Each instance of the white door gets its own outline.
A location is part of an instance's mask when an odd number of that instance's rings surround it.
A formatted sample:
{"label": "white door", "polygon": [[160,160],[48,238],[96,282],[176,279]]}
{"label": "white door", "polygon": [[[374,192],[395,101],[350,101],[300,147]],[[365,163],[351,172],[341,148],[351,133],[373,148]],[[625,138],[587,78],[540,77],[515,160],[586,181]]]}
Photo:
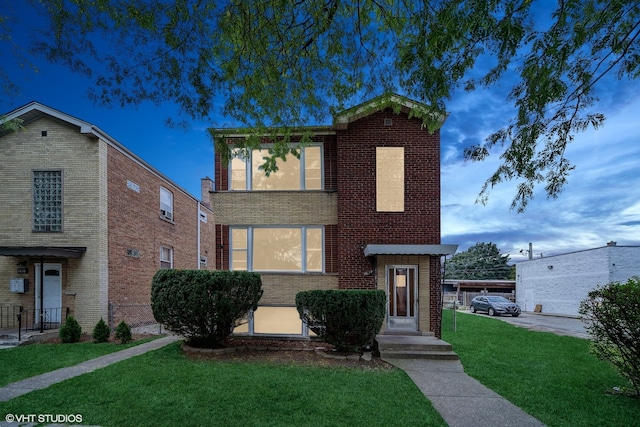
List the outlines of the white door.
{"label": "white door", "polygon": [[388,329],[393,330],[418,331],[418,270],[417,266],[386,266],[387,295],[388,303],[387,309]]}
{"label": "white door", "polygon": [[[43,319],[45,323],[61,323],[62,301],[62,264],[51,264],[45,263],[43,266],[44,273],[43,292]],[[36,323],[40,324],[40,275],[41,273],[40,264],[35,264],[35,285],[36,305],[35,309],[36,319]]]}

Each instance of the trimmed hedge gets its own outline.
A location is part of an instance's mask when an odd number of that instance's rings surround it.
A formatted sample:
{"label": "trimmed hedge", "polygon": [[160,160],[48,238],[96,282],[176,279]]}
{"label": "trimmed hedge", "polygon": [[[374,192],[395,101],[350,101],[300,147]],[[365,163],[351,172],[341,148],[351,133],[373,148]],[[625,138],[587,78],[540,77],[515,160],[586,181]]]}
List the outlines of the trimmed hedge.
{"label": "trimmed hedge", "polygon": [[239,325],[250,310],[255,310],[263,292],[260,274],[241,271],[223,271],[167,269],[158,271],[153,278],[151,299],[154,318],[168,329],[187,338],[190,345],[211,348],[223,347],[233,328]]}
{"label": "trimmed hedge", "polygon": [[362,352],[363,348],[372,343],[376,335],[380,330],[385,317],[386,299],[385,291],[380,290],[314,290],[299,292],[296,296],[296,306],[301,318],[308,326],[315,333],[326,342],[335,346],[338,352]]}

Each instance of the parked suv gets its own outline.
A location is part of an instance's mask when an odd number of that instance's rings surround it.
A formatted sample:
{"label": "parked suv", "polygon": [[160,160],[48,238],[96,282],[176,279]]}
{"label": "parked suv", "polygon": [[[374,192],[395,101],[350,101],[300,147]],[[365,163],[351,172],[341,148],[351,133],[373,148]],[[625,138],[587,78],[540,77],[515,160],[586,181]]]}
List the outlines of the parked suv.
{"label": "parked suv", "polygon": [[486,311],[491,316],[505,314],[509,314],[517,318],[521,312],[519,305],[510,301],[502,296],[477,296],[472,299],[469,312],[474,313],[477,311]]}

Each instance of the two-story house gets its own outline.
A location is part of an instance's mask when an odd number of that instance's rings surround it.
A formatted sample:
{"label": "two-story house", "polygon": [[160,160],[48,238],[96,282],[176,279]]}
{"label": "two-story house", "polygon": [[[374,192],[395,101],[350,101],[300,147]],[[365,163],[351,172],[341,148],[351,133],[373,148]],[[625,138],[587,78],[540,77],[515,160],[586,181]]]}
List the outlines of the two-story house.
{"label": "two-story house", "polygon": [[[0,309],[12,316],[21,306],[24,321],[35,326],[57,326],[69,314],[74,315],[85,330],[90,330],[102,316],[106,321],[110,313],[113,321],[141,319],[136,307],[147,305],[146,316],[153,321],[149,308],[152,277],[159,268],[215,268],[213,215],[210,209],[153,167],[94,125],[38,103],[33,102],[5,115],[6,120],[22,120],[22,129],[17,131],[0,130],[0,256]],[[211,181],[206,179],[201,182],[208,199]],[[123,310],[132,306],[134,312]]]}
{"label": "two-story house", "polygon": [[[227,165],[216,152],[215,169],[215,191],[211,193],[211,203],[216,216],[216,261],[218,269],[247,270],[261,273],[264,291],[259,307],[250,317],[247,325],[236,329],[234,333],[298,335],[308,334],[295,309],[295,296],[298,291],[314,289],[384,289],[387,294],[387,317],[383,330],[390,332],[431,333],[440,334],[441,283],[440,265],[441,256],[455,252],[457,245],[442,245],[440,241],[440,132],[427,132],[421,120],[410,113],[415,109],[426,109],[425,105],[397,95],[377,98],[336,115],[332,125],[310,128],[313,142],[302,147],[299,159],[292,154],[278,163],[279,171],[268,176],[260,169],[269,141],[247,156],[235,156]],[[249,134],[244,129],[216,129],[214,133],[232,145]]]}

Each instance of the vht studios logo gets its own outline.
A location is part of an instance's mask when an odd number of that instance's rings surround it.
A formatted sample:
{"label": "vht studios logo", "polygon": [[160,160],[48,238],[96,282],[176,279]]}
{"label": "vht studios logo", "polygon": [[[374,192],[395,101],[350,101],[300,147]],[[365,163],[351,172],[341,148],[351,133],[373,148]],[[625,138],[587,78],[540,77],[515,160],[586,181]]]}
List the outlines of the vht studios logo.
{"label": "vht studios logo", "polygon": [[5,414],[5,421],[9,423],[17,422],[18,423],[80,423],[84,420],[81,414]]}

